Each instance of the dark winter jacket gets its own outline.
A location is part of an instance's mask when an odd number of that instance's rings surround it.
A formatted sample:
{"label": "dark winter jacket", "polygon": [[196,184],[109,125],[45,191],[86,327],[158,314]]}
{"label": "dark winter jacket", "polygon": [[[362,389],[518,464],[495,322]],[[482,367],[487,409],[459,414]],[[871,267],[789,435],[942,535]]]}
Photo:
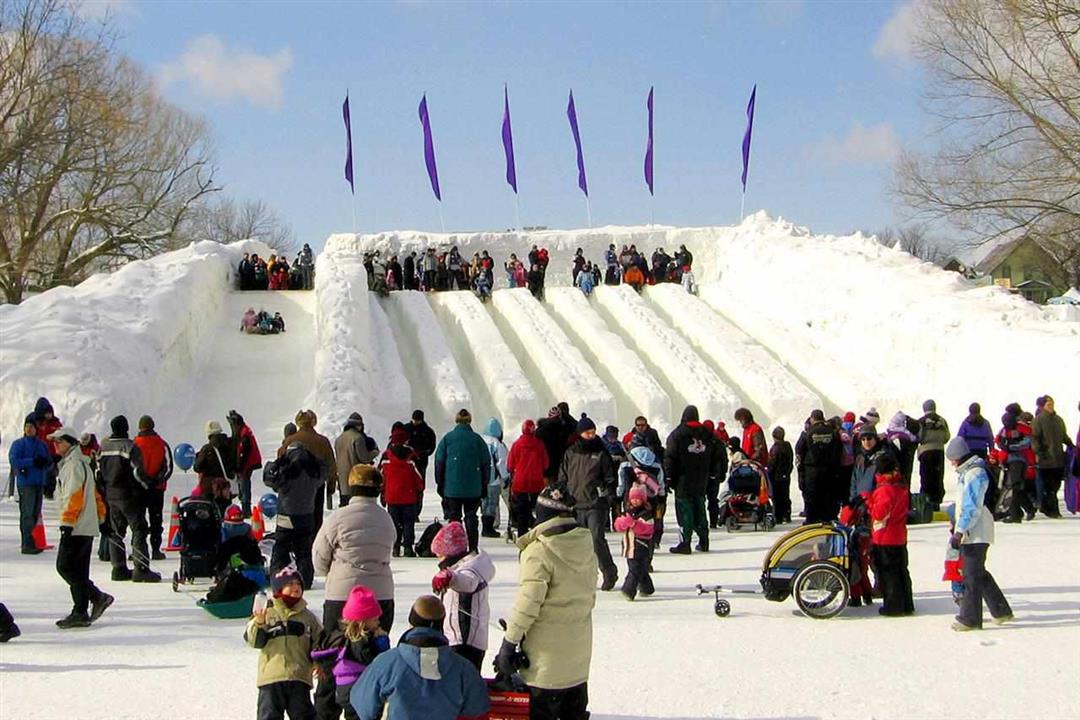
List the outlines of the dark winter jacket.
{"label": "dark winter jacket", "polygon": [[575,509],[580,510],[592,508],[600,498],[608,498],[613,495],[616,481],[615,466],[601,438],[595,437],[589,440],[581,438],[566,451],[559,472],[559,480],[566,483],[576,500]]}
{"label": "dark winter jacket", "polygon": [[789,480],[793,470],[794,458],[793,450],[791,445],[787,440],[782,440],[774,443],[770,449],[769,456],[768,473],[770,478],[774,483],[778,480],[784,479]]}
{"label": "dark winter jacket", "polygon": [[724,450],[716,439],[715,434],[697,421],[696,413],[690,419],[684,411],[683,422],[671,432],[667,438],[664,459],[665,476],[669,487],[673,488],[677,497],[690,498],[704,496],[710,477],[720,477]]}
{"label": "dark winter jacket", "polygon": [[411,422],[404,425],[409,435],[409,446],[422,458],[430,457],[435,451],[437,446],[436,435],[432,428],[425,421],[418,424]]}
{"label": "dark winter jacket", "polygon": [[209,437],[207,442],[198,452],[192,469],[202,477],[230,479],[236,478],[236,452],[230,438],[223,434],[216,434]]}
{"label": "dark winter jacket", "polygon": [[980,415],[968,415],[961,424],[958,430],[958,436],[963,437],[967,443],[970,450],[979,454],[985,455],[994,445],[994,434],[988,421]]}
{"label": "dark winter jacket", "polygon": [[131,439],[124,435],[122,436],[112,436],[102,441],[99,456],[99,474],[106,490],[106,498],[111,502],[124,500],[147,489],[137,480],[135,468],[142,465],[141,453]]}
{"label": "dark winter jacket", "polygon": [[273,490],[278,493],[279,515],[289,516],[296,515],[310,515],[314,512],[315,498],[318,487],[322,484],[320,464],[315,456],[296,440],[290,444],[282,455],[275,462],[275,467],[264,472],[263,481]]}
{"label": "dark winter jacket", "polygon": [[849,492],[849,497],[854,498],[860,494],[873,492],[875,477],[877,473],[876,469],[878,460],[886,454],[891,455],[899,464],[895,448],[890,444],[880,440],[870,452],[860,452],[857,456],[853,470]]}
{"label": "dark winter jacket", "polygon": [[41,487],[45,485],[47,470],[52,464],[48,448],[45,443],[36,436],[24,436],[14,441],[9,449],[9,463],[15,475],[17,487]]}
{"label": "dark winter jacket", "polygon": [[[339,476],[333,447],[328,439],[310,427],[302,427],[295,433],[285,438],[277,451],[277,458],[283,456],[288,448],[294,443],[298,443],[315,456],[320,468],[320,481],[326,483],[328,493],[333,493],[338,487]],[[347,477],[341,478],[342,484],[347,483]]]}
{"label": "dark winter jacket", "polygon": [[664,447],[662,442],[656,429],[650,426],[640,432],[636,428],[625,434],[623,438],[623,443],[627,450],[637,446],[645,446],[652,452],[658,463],[663,464],[664,454]]}
{"label": "dark winter jacket", "polygon": [[442,437],[436,449],[434,462],[436,483],[439,495],[444,498],[477,499],[486,496],[491,463],[491,456],[487,444],[468,424],[459,424],[452,430]]}
{"label": "dark winter jacket", "polygon": [[1064,422],[1059,414],[1044,411],[1036,417],[1032,426],[1032,444],[1036,457],[1037,466],[1041,469],[1053,469],[1065,467],[1065,453],[1063,446],[1071,447],[1073,443],[1066,430]]}
{"label": "dark winter jacket", "polygon": [[840,466],[843,449],[837,430],[824,421],[819,421],[812,424],[801,435],[796,444],[795,453],[799,460],[800,467],[810,467],[824,469],[828,471],[836,470]]}
{"label": "dark winter jacket", "polygon": [[923,416],[919,421],[920,428],[918,454],[921,455],[928,451],[943,451],[951,436],[947,422],[934,411]]}
{"label": "dark winter jacket", "polygon": [[543,442],[548,454],[550,468],[560,468],[565,453],[571,437],[575,433],[576,427],[575,421],[567,415],[561,414],[556,417],[542,418],[537,424],[535,436]]}

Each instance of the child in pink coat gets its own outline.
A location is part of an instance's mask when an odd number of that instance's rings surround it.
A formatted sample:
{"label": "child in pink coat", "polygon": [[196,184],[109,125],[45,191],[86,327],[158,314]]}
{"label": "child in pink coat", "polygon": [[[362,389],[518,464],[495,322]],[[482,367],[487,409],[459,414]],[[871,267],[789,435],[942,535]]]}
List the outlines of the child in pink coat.
{"label": "child in pink coat", "polygon": [[614,525],[616,531],[624,533],[623,542],[623,555],[627,558],[628,570],[621,592],[627,600],[633,601],[640,589],[642,595],[649,596],[653,594],[655,589],[649,573],[652,556],[652,541],[654,533],[654,514],[648,503],[646,489],[640,485],[635,484],[628,492],[628,505],[626,513],[616,519]]}

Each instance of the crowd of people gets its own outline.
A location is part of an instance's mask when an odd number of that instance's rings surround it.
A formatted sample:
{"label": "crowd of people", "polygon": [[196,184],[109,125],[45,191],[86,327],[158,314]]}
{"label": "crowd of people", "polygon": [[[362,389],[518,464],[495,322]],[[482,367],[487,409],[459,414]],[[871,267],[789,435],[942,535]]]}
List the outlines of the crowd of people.
{"label": "crowd of people", "polygon": [[[395,290],[445,291],[450,290],[472,290],[483,300],[488,299],[495,286],[495,262],[486,249],[475,253],[466,261],[456,245],[444,251],[429,246],[424,252],[413,251],[385,256],[378,250],[365,253],[363,262],[367,272],[368,288],[383,295]],[[579,288],[587,297],[600,284],[612,285],[627,284],[640,293],[644,286],[667,282],[680,283],[690,293],[697,294],[697,283],[692,269],[693,255],[682,244],[673,258],[660,247],[653,252],[650,263],[635,245],[623,246],[620,252],[613,243],[605,252],[603,265],[585,259],[583,248],[578,248],[573,256],[571,270],[573,286]],[[506,288],[527,288],[538,299],[542,300],[550,258],[548,249],[533,245],[524,261],[512,252],[503,264]]]}
{"label": "crowd of people", "polygon": [[[480,539],[505,536],[520,548],[518,589],[494,663],[499,679],[519,678],[530,693],[532,718],[587,718],[592,612],[597,590],[614,591],[620,576],[606,534],[620,534],[627,573],[619,590],[628,601],[655,592],[652,571],[670,500],[679,529],[670,553],[710,552],[710,529],[721,525],[720,492],[726,479],[748,469],[760,476],[780,524],[793,521],[789,484],[795,473],[807,523],[838,521],[854,525],[859,545],[852,595],[854,605],[882,598],[882,615],[901,616],[915,612],[906,550],[908,519],[915,495],[936,509],[943,501],[946,463],[957,469],[959,491],[948,542],[964,558],[963,591],[954,630],[981,629],[984,601],[995,623],[1009,622],[1013,611],[985,565],[1000,494],[1011,493],[1005,522],[1061,517],[1057,497],[1064,475],[1080,476],[1075,447],[1050,396],[1042,396],[1031,414],[1014,402],[1006,408],[997,434],[974,402],[954,438],[932,399],[917,419],[897,412],[884,427],[875,409],[827,419],[821,410],[812,410],[793,448],[780,426],[767,433],[746,407],[733,413],[739,429],[731,438],[723,421],[703,419],[691,404],[664,442],[643,416],[624,434],[560,403],[544,417],[523,422],[520,436],[507,448],[499,421],[492,417],[478,433],[467,408],[456,413],[454,428],[439,439],[420,410],[391,427],[383,450],[358,413],[351,414],[334,440],[320,433],[315,412],[302,409],[285,429],[272,460],[265,461],[251,428],[236,410],[228,412],[229,434],[213,419],[193,465],[199,479],[193,495],[213,500],[230,523],[252,515],[251,474],[262,467],[264,483],[276,492],[277,520],[269,566],[273,599],[254,609],[243,638],[258,651],[259,718],[380,718],[447,718],[479,716],[487,710],[488,694],[481,676],[489,640],[489,586],[497,572]],[[41,397],[8,454],[19,501],[23,553],[40,553],[32,535],[45,496],[57,499],[62,529],[56,569],[71,590],[72,611],[56,624],[62,628],[86,627],[99,619],[115,600],[91,580],[92,540],[100,535],[99,558],[112,562],[111,581],[160,582],[163,498],[173,468],[171,449],[145,414],[133,439],[125,415],[113,418],[105,441],[62,425],[48,400]],[[388,636],[395,622],[395,558],[433,557],[432,594],[410,603],[407,630],[392,649]],[[415,536],[430,463],[445,523]],[[326,577],[321,619],[309,611],[303,596],[317,576]],[[11,615],[0,605],[2,640],[19,634]]]}
{"label": "crowd of people", "polygon": [[240,290],[312,290],[314,286],[314,256],[309,244],[305,243],[291,266],[284,255],[270,254],[268,259],[263,259],[256,253],[245,253],[236,269]]}

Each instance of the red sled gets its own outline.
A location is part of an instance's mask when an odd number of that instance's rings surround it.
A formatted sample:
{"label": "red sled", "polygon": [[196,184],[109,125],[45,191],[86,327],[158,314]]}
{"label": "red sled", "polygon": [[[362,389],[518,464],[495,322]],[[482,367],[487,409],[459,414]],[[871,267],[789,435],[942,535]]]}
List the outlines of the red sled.
{"label": "red sled", "polygon": [[493,681],[488,680],[489,689],[490,711],[484,716],[485,720],[528,720],[530,713],[530,695],[526,692],[516,692],[493,687]]}

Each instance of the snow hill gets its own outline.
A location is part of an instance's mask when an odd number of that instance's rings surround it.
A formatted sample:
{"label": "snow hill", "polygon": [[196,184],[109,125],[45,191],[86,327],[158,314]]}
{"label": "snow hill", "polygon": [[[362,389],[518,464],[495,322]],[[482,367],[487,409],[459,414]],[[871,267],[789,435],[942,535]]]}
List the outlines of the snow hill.
{"label": "snow hill", "polygon": [[[1030,406],[1039,394],[1055,395],[1070,427],[1080,387],[1080,326],[994,287],[980,287],[864,236],[823,236],[758,213],[736,227],[694,228],[647,227],[519,233],[333,235],[318,258],[316,292],[235,293],[233,271],[243,251],[269,251],[254,241],[225,246],[205,242],[93,278],[75,288],[57,288],[16,306],[0,306],[0,429],[13,434],[38,395],[49,396],[64,422],[101,433],[115,413],[153,414],[166,437],[199,442],[204,424],[234,408],[253,419],[265,437],[275,437],[300,406],[312,406],[328,428],[338,427],[350,412],[359,410],[376,433],[422,406],[438,430],[446,429],[458,407],[469,406],[479,420],[496,415],[513,438],[524,418],[541,416],[558,399],[624,430],[640,412],[666,432],[689,402],[728,422],[735,408],[746,404],[765,425],[783,424],[793,431],[814,405],[835,413],[877,407],[883,419],[900,409],[916,415],[927,396],[956,427],[972,400],[980,401],[991,420],[1011,400]],[[486,248],[499,267],[512,251],[523,258],[533,244],[550,248],[551,259],[545,303],[520,290],[497,289],[491,303],[481,304],[471,293],[395,293],[385,300],[366,292],[363,252],[401,253],[457,245],[465,258]],[[684,243],[693,254],[702,292],[695,299],[676,286],[651,287],[639,298],[628,287],[599,288],[590,300],[569,287],[572,254],[578,247],[596,263],[610,244],[674,250]],[[238,331],[239,317],[247,306],[283,311],[289,331],[282,337],[243,336]],[[502,271],[496,270],[496,287],[506,288]]]}

